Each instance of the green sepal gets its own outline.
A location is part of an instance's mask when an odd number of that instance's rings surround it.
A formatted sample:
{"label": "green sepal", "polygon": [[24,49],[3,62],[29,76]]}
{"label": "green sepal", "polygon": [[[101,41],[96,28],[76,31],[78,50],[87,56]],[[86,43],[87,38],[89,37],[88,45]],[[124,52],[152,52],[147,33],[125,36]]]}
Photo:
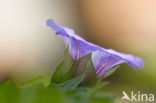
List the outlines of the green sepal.
{"label": "green sepal", "polygon": [[69,52],[69,47],[67,47],[64,54],[64,58],[59,64],[56,68],[51,80],[51,82],[58,83],[60,83],[70,79],[72,77],[73,73],[76,63],[72,58]]}
{"label": "green sepal", "polygon": [[76,67],[74,71],[74,75],[78,76],[79,75],[85,74],[84,83],[88,85],[96,83],[97,80],[96,73],[94,66],[92,62],[91,55],[91,53],[81,58],[77,61],[77,63]]}

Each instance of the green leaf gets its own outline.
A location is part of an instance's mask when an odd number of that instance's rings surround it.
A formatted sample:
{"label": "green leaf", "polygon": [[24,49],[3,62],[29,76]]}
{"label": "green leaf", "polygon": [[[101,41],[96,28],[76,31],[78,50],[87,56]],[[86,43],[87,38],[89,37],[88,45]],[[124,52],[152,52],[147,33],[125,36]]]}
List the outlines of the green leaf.
{"label": "green leaf", "polygon": [[101,79],[98,79],[96,84],[95,87],[92,88],[88,93],[88,95],[94,95],[105,86],[110,82],[105,82],[104,83],[103,78],[99,78]]}
{"label": "green leaf", "polygon": [[46,81],[43,76],[39,76],[39,77],[34,78],[31,80],[26,81],[22,82],[15,82],[16,86],[20,87],[24,87],[28,85],[31,85],[37,83],[41,83],[45,86],[46,86],[48,85],[44,82]]}
{"label": "green leaf", "polygon": [[83,80],[85,76],[83,75],[85,74],[81,75],[71,79],[60,84],[51,84],[54,86],[60,87],[65,91],[70,91],[76,89],[80,84]]}
{"label": "green leaf", "polygon": [[69,52],[69,51],[68,47],[67,47],[64,54],[64,58],[56,68],[51,81],[55,83],[60,83],[65,81],[69,79],[70,79],[70,78],[73,74],[73,73],[76,63],[72,58]]}
{"label": "green leaf", "polygon": [[[109,96],[107,97],[103,95],[88,95],[88,94],[92,89],[93,88],[79,87],[78,86],[82,80],[82,79],[84,75],[80,75],[82,76],[72,78],[76,80],[72,80],[70,81],[76,82],[77,79],[77,85],[74,83],[73,82],[74,86],[73,87],[72,82],[68,83],[64,83],[66,84],[64,86],[67,91],[68,92],[64,92],[58,87],[51,86],[45,87],[42,83],[38,83],[36,82],[32,84],[28,85],[27,85],[21,88],[15,86],[12,82],[8,81],[5,82],[0,84],[0,103],[114,103],[110,101],[112,101],[112,98]],[[72,89],[68,88],[71,87]]]}
{"label": "green leaf", "polygon": [[85,95],[88,93],[89,89],[89,88],[84,87],[80,87],[72,91],[69,91],[65,94],[74,102],[72,103],[91,103],[89,101],[91,97],[89,95]]}
{"label": "green leaf", "polygon": [[71,97],[71,99],[73,102],[74,103],[114,103],[113,100],[115,99],[111,96],[108,96],[103,93],[96,93],[96,95],[88,95],[92,89],[91,88],[81,87],[79,88],[78,88],[75,90],[67,92],[66,96],[67,95],[70,99]]}
{"label": "green leaf", "polygon": [[18,88],[17,89],[15,85],[13,85],[13,83],[9,81],[4,81],[6,82],[0,83],[0,103],[17,103],[19,98],[20,90]]}
{"label": "green leaf", "polygon": [[90,103],[114,103],[114,102],[113,98],[104,96],[97,96],[93,97],[90,101]]}
{"label": "green leaf", "polygon": [[69,102],[69,103],[71,102],[66,99],[65,98],[57,88],[51,87],[46,87],[46,88],[40,84],[33,84],[33,85],[23,88],[20,91],[20,102],[18,103],[54,103],[52,102],[57,103],[65,103]]}
{"label": "green leaf", "polygon": [[74,72],[74,75],[79,76],[77,75],[85,74],[85,81],[84,79],[85,84],[89,84],[87,85],[96,83],[97,78],[96,75],[96,74],[93,63],[92,64],[91,53],[79,59],[77,62],[76,68]]}
{"label": "green leaf", "polygon": [[67,98],[66,98],[65,94],[64,94],[57,88],[51,87],[53,86],[45,87],[44,87],[42,83],[34,83],[30,85],[26,85],[25,87],[20,88],[15,86],[12,82],[8,81],[5,82],[1,84],[0,85],[0,103],[71,103],[71,100]]}

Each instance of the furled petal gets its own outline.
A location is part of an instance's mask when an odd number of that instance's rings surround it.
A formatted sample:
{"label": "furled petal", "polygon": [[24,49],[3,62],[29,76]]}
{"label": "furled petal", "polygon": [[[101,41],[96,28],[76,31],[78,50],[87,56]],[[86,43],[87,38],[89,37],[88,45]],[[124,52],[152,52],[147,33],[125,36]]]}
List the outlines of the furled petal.
{"label": "furled petal", "polygon": [[55,23],[53,20],[49,19],[48,21],[47,19],[47,25],[49,26],[57,32],[55,33],[61,35],[64,40],[66,45],[70,44],[69,45],[69,47],[71,55],[75,61],[76,60],[77,60],[82,57],[92,52],[93,51],[95,51],[101,48],[93,44],[88,42],[76,34],[75,34],[73,30],[69,28],[63,26]]}
{"label": "furled petal", "polygon": [[92,60],[94,64],[94,66],[96,69],[96,73],[98,77],[101,77],[105,75],[105,73],[106,73],[113,67],[122,63],[126,63],[128,62],[124,60],[117,56],[104,51],[96,51],[92,53]]}
{"label": "furled petal", "polygon": [[92,53],[92,61],[94,65],[96,72],[97,76],[100,77],[104,76],[111,68],[117,65],[124,63],[126,63],[135,69],[137,68],[135,67],[142,68],[143,68],[144,64],[144,61],[138,57],[133,56],[133,55],[121,53],[111,49],[106,49],[91,43],[85,40],[81,37],[76,34],[72,29],[66,27],[59,24],[56,24],[53,20],[49,19],[48,21],[47,19],[47,25],[56,31],[56,35],[57,34],[61,35],[64,40],[66,45],[70,45],[69,46],[70,51],[69,49],[71,55],[74,60],[77,60],[82,57],[88,55],[86,54]]}

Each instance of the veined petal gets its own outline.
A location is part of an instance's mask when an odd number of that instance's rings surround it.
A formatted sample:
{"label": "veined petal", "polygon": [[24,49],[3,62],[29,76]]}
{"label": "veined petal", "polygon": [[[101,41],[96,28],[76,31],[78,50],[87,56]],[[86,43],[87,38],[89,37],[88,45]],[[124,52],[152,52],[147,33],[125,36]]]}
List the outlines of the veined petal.
{"label": "veined petal", "polygon": [[72,57],[73,57],[74,60],[77,60],[82,57],[85,56],[93,51],[95,51],[101,48],[97,46],[89,42],[88,42],[81,37],[79,36],[75,33],[74,34],[74,30],[71,29],[55,23],[53,20],[49,19],[48,21],[47,19],[47,25],[49,26],[56,31],[56,34],[61,35],[63,39],[64,40],[66,45],[69,45],[70,52]]}
{"label": "veined petal", "polygon": [[52,29],[56,31],[56,34],[60,34],[62,37],[66,37],[64,36],[68,37],[72,37],[78,40],[80,40],[84,41],[84,39],[79,36],[76,34],[75,34],[74,30],[71,29],[67,27],[63,26],[59,24],[56,24],[53,20],[49,19],[47,21],[47,25],[52,28]]}
{"label": "veined petal", "polygon": [[115,54],[113,55],[117,55],[121,57],[126,60],[127,60],[128,64],[132,66],[133,64],[133,66],[137,66],[139,69],[143,68],[144,64],[144,62],[141,58],[134,56],[130,54],[126,54],[116,51],[112,49],[111,49],[106,50],[110,53]]}
{"label": "veined petal", "polygon": [[124,63],[126,63],[135,69],[137,68],[135,67],[142,68],[143,68],[144,64],[144,62],[141,58],[133,56],[133,55],[121,53],[111,49],[106,49],[89,42],[84,39],[76,34],[72,29],[66,27],[59,24],[56,24],[53,20],[49,19],[48,21],[47,19],[47,25],[56,31],[56,35],[57,34],[61,35],[64,40],[67,46],[68,44],[69,46],[70,51],[69,49],[71,55],[74,60],[77,60],[82,57],[88,55],[86,54],[92,53],[92,61],[94,65],[96,72],[97,76],[100,77],[104,76],[111,68],[117,65]]}
{"label": "veined petal", "polygon": [[104,51],[96,51],[92,53],[92,59],[94,66],[96,69],[96,71],[97,77],[101,77],[105,75],[105,73],[106,73],[112,68],[117,65],[124,63],[127,63],[127,61],[122,59],[123,58],[121,58],[117,56]]}

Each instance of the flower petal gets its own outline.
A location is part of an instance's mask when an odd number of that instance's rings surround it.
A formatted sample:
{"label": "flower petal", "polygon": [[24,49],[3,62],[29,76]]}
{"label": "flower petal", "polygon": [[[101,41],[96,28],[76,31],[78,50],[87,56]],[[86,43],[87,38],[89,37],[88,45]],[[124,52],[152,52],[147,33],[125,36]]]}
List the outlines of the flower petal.
{"label": "flower petal", "polygon": [[64,40],[66,45],[70,44],[69,45],[69,47],[71,55],[75,61],[76,60],[77,60],[82,57],[85,56],[93,51],[100,49],[101,48],[97,46],[89,42],[88,42],[73,32],[75,31],[71,29],[55,23],[53,20],[49,19],[48,21],[47,19],[47,25],[49,26],[57,32],[55,33],[61,35]]}
{"label": "flower petal", "polygon": [[[110,49],[106,50],[110,53],[115,54],[113,55],[117,55],[126,60],[127,60],[128,64],[132,66],[137,66],[139,69],[143,68],[144,64],[144,62],[141,58],[134,56],[130,54],[126,54]],[[135,68],[136,67],[134,67],[134,68]]]}
{"label": "flower petal", "polygon": [[90,53],[92,53],[92,61],[94,65],[96,72],[97,76],[99,77],[104,76],[106,72],[107,72],[113,67],[120,64],[125,63],[126,63],[135,69],[136,69],[136,65],[139,68],[143,68],[144,64],[144,62],[141,58],[133,56],[133,55],[121,53],[111,49],[106,49],[91,43],[87,41],[81,37],[76,34],[72,29],[65,27],[59,24],[56,24],[53,20],[49,19],[48,21],[47,19],[47,25],[49,26],[57,32],[55,33],[61,35],[64,40],[67,46],[68,44],[69,46],[70,51],[69,49],[71,55],[74,60],[78,60],[80,58],[85,56]]}
{"label": "flower petal", "polygon": [[92,59],[94,66],[96,69],[96,71],[97,77],[101,77],[105,75],[105,73],[106,73],[112,68],[117,65],[124,63],[126,63],[128,62],[119,57],[115,55],[113,55],[107,52],[103,51],[96,51],[92,53]]}
{"label": "flower petal", "polygon": [[68,37],[72,37],[78,40],[80,40],[84,41],[84,39],[79,36],[76,34],[75,34],[74,30],[71,29],[67,27],[65,27],[59,24],[56,24],[53,20],[49,19],[47,21],[47,25],[52,28],[52,29],[56,31],[56,34],[60,34],[62,37],[66,37],[64,36]]}

